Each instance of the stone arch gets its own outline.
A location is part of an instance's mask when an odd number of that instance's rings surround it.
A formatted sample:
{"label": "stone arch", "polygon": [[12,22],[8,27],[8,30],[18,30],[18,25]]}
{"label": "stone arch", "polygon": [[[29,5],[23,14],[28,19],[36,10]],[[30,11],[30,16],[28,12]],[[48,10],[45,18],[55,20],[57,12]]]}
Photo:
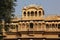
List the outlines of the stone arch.
{"label": "stone arch", "polygon": [[28,10],[27,15],[30,16],[30,12]]}
{"label": "stone arch", "polygon": [[55,26],[55,24],[52,24],[52,28],[56,27]]}
{"label": "stone arch", "polygon": [[35,11],[35,16],[37,16],[37,11]]}
{"label": "stone arch", "polygon": [[22,26],[25,26],[25,23],[22,23]]}
{"label": "stone arch", "polygon": [[26,11],[25,10],[23,14],[24,14],[25,17],[26,15]]}
{"label": "stone arch", "polygon": [[30,28],[33,28],[34,24],[32,23],[30,23]]}
{"label": "stone arch", "polygon": [[34,16],[34,11],[31,11],[31,16]]}
{"label": "stone arch", "polygon": [[41,11],[39,11],[39,16],[41,16]]}

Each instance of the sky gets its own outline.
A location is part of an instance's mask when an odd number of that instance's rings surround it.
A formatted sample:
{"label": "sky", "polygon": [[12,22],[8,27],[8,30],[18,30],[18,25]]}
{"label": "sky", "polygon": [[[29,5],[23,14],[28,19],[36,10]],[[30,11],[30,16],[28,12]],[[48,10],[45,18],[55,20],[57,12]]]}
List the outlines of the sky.
{"label": "sky", "polygon": [[44,10],[46,16],[47,15],[60,15],[60,0],[17,0],[15,10],[14,14],[19,17],[20,17],[22,13],[22,9],[25,5],[26,6],[33,4],[42,6]]}

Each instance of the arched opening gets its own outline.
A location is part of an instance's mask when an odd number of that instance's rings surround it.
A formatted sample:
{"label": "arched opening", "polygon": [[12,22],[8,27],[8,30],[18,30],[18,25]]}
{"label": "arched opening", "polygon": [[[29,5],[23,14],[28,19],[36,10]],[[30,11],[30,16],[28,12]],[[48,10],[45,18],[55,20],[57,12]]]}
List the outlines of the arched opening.
{"label": "arched opening", "polygon": [[54,27],[57,27],[57,24],[55,24],[56,26]]}
{"label": "arched opening", "polygon": [[35,16],[37,16],[37,11],[35,11]]}
{"label": "arched opening", "polygon": [[26,12],[24,12],[24,16],[26,16]]}
{"label": "arched opening", "polygon": [[33,23],[30,23],[30,28],[33,28]]}
{"label": "arched opening", "polygon": [[32,10],[31,12],[31,16],[34,16],[34,12]]}
{"label": "arched opening", "polygon": [[49,28],[49,24],[46,24],[46,28]]}
{"label": "arched opening", "polygon": [[27,12],[28,16],[30,16],[30,12],[29,11]]}
{"label": "arched opening", "polygon": [[22,25],[23,26],[25,26],[24,22]]}
{"label": "arched opening", "polygon": [[53,23],[52,25],[53,29],[55,26]]}
{"label": "arched opening", "polygon": [[37,24],[39,25],[39,28],[41,28],[41,23]]}
{"label": "arched opening", "polygon": [[41,11],[39,11],[39,16],[41,16]]}
{"label": "arched opening", "polygon": [[25,24],[23,22],[22,27],[23,28],[25,28]]}
{"label": "arched opening", "polygon": [[26,28],[29,28],[29,24],[27,22],[26,24]]}

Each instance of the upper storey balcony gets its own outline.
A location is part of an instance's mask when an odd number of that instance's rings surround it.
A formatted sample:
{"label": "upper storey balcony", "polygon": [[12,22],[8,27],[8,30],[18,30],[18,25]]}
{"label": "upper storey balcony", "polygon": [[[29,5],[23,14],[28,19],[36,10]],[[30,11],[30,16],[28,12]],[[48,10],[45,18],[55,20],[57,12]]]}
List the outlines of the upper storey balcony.
{"label": "upper storey balcony", "polygon": [[42,7],[40,6],[32,5],[31,5],[24,7],[22,10],[22,19],[25,20],[38,20],[43,19],[44,11]]}

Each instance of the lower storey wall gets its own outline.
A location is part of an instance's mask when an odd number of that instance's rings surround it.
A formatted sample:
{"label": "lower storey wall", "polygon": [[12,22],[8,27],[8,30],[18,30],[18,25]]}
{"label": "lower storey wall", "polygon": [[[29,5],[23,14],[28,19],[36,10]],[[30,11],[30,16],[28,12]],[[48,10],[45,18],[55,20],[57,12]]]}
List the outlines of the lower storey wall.
{"label": "lower storey wall", "polygon": [[17,39],[3,39],[6,40],[60,40],[60,39],[51,39],[39,38],[19,38]]}

